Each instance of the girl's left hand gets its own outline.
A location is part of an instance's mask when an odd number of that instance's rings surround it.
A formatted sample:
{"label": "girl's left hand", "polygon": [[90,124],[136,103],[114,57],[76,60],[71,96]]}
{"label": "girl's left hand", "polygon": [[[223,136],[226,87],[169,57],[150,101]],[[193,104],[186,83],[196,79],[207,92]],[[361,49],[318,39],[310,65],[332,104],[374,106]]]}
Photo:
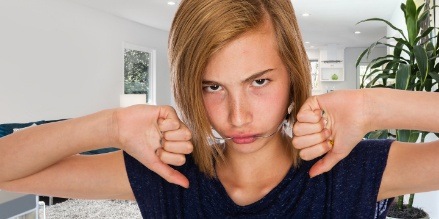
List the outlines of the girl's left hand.
{"label": "girl's left hand", "polygon": [[310,170],[309,175],[313,177],[328,171],[332,169],[341,159],[345,158],[364,136],[369,130],[367,116],[366,104],[364,102],[364,92],[357,90],[349,91],[335,91],[325,94],[311,97],[306,101],[297,114],[297,120],[293,127],[294,137],[292,141],[294,147],[300,150],[300,157],[305,160],[311,160],[324,155]]}

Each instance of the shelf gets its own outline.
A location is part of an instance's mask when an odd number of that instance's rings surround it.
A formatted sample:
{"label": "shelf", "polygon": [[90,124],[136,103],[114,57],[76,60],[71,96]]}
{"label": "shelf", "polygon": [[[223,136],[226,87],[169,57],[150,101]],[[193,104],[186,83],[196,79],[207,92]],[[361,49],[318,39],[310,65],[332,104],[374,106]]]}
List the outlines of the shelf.
{"label": "shelf", "polygon": [[330,64],[322,64],[320,70],[321,77],[320,78],[321,81],[332,81],[336,82],[337,81],[344,81],[344,71],[343,64],[339,63],[332,63]]}

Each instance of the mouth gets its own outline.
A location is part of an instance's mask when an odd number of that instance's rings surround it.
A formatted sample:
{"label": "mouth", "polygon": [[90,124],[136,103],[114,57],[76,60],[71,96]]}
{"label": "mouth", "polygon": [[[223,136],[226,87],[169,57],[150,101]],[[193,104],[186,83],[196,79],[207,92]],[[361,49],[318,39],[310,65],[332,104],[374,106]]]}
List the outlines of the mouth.
{"label": "mouth", "polygon": [[253,135],[249,136],[235,136],[230,139],[236,144],[248,144],[252,143],[257,140],[257,137]]}

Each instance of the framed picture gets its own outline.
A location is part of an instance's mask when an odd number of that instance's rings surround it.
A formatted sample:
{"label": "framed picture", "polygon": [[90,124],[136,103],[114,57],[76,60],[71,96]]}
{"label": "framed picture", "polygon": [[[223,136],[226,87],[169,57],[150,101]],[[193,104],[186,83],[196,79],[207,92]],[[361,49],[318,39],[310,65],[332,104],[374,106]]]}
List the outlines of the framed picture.
{"label": "framed picture", "polygon": [[123,43],[124,63],[124,94],[146,94],[146,103],[151,104],[156,104],[156,50],[145,47],[128,43]]}

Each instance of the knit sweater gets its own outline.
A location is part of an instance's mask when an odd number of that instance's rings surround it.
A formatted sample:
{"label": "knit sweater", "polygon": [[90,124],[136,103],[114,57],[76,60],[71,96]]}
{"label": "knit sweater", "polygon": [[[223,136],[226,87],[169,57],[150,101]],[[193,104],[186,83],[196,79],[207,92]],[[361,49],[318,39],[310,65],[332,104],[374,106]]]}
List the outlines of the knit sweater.
{"label": "knit sweater", "polygon": [[185,165],[178,167],[174,167],[189,179],[190,187],[186,189],[167,182],[155,173],[151,171],[129,155],[124,153],[126,168],[132,189],[142,214],[143,218],[308,218],[384,218],[390,201],[386,200],[377,203],[377,196],[392,140],[366,140],[359,143],[346,158],[341,161],[330,171],[313,178],[309,178],[309,169],[318,159],[310,161],[303,161],[298,168],[292,167],[280,183],[261,199],[251,204],[244,206],[240,206],[234,203],[219,180],[215,178],[211,178],[200,172],[192,157],[188,155]]}

